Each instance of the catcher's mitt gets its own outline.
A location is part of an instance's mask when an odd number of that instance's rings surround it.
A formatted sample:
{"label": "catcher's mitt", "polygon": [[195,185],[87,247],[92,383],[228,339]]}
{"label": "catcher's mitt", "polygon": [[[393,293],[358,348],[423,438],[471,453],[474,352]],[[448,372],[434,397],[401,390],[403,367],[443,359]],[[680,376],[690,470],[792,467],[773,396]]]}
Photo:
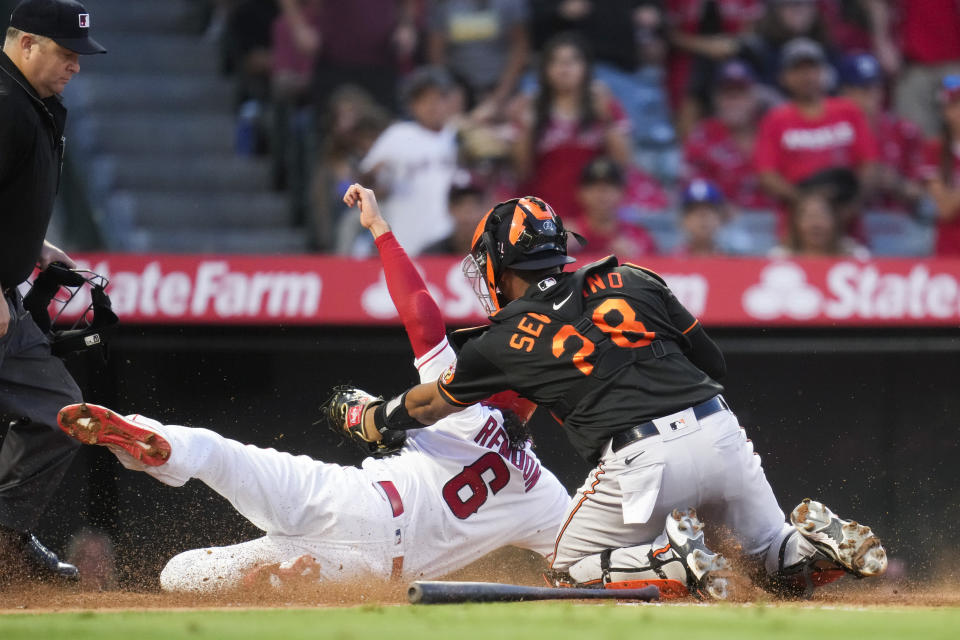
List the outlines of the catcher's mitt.
{"label": "catcher's mitt", "polygon": [[375,457],[383,457],[397,452],[403,446],[406,436],[403,430],[386,430],[381,433],[381,441],[371,441],[366,438],[363,428],[364,417],[368,410],[372,410],[383,403],[383,399],[372,395],[358,388],[347,386],[334,387],[332,396],[323,406],[321,410],[328,427],[344,439],[357,445],[365,452]]}

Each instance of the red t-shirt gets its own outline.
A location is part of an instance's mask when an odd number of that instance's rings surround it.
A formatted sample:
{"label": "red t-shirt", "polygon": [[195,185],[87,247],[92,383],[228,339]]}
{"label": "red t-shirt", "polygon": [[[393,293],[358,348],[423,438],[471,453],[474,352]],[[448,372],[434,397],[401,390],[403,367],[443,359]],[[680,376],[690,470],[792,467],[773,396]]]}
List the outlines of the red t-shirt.
{"label": "red t-shirt", "polygon": [[[879,162],[883,165],[890,167],[903,177],[913,180],[921,179],[919,170],[925,163],[926,153],[923,135],[918,126],[912,122],[885,111],[879,117],[874,127],[875,136],[878,142]],[[881,195],[875,205],[884,209],[901,210],[905,209],[904,204],[890,196]]]}
{"label": "red t-shirt", "polygon": [[922,64],[936,64],[960,59],[960,4],[955,0],[914,0],[898,3],[900,16],[898,31],[901,37],[901,49],[906,60]]}
{"label": "red t-shirt", "polygon": [[610,128],[618,129],[625,135],[629,135],[630,122],[620,103],[611,98],[608,105],[610,111],[606,122],[599,121],[581,130],[579,120],[567,120],[554,117],[548,124],[536,147],[533,174],[521,190],[529,194],[538,195],[547,200],[562,219],[574,216],[578,211],[576,196],[581,173],[589,162],[606,151],[606,135]]}
{"label": "red t-shirt", "polygon": [[[939,256],[948,255],[960,255],[960,215],[950,221],[937,220],[937,237],[935,245],[935,254]],[[925,161],[919,170],[919,177],[928,180],[939,175],[941,171],[941,157],[943,141],[935,138],[927,143],[925,149]],[[960,155],[955,147],[953,155],[951,171],[951,182],[954,189],[960,187]]]}
{"label": "red t-shirt", "polygon": [[698,178],[709,180],[717,184],[727,199],[743,208],[760,209],[772,209],[776,204],[761,188],[753,163],[753,149],[745,150],[738,144],[725,124],[718,119],[712,118],[703,121],[692,131],[685,142],[684,149],[687,177],[688,181]]}
{"label": "red t-shirt", "polygon": [[[274,22],[272,28],[272,37],[273,41],[272,52],[272,66],[274,71],[286,71],[306,76],[310,74],[314,66],[315,56],[305,55],[296,47],[292,33],[291,25],[285,16],[281,15]],[[303,7],[304,19],[319,32],[321,28],[320,16],[310,7]]]}
{"label": "red t-shirt", "polygon": [[850,0],[819,0],[818,8],[829,33],[829,40],[836,49],[845,52],[870,52],[873,48],[872,36],[866,27],[844,19],[842,4]]}
{"label": "red t-shirt", "polygon": [[575,240],[571,240],[568,244],[570,253],[609,254],[615,254],[623,260],[650,255],[656,255],[658,251],[654,239],[646,229],[626,223],[621,222],[612,232],[599,232],[589,228],[582,222],[584,218],[582,215],[577,217],[580,222],[569,227],[584,237],[587,242],[586,246],[582,246]]}
{"label": "red t-shirt", "polygon": [[794,184],[824,169],[842,167],[856,169],[877,159],[876,141],[860,108],[852,101],[842,98],[825,98],[821,116],[813,118],[806,118],[793,103],[786,103],[769,111],[761,122],[757,142],[755,165],[758,172],[775,171]]}

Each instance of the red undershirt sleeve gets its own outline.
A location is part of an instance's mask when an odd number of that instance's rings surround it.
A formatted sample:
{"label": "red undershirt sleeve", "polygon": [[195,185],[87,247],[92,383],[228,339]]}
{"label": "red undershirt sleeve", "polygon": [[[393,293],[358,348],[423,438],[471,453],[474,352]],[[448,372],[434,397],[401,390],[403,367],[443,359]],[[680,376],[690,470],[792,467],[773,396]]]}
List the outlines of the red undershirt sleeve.
{"label": "red undershirt sleeve", "polygon": [[423,280],[405,251],[390,231],[374,239],[384,268],[385,278],[390,295],[402,321],[416,357],[421,357],[445,338],[446,333],[443,317],[439,307],[430,294]]}

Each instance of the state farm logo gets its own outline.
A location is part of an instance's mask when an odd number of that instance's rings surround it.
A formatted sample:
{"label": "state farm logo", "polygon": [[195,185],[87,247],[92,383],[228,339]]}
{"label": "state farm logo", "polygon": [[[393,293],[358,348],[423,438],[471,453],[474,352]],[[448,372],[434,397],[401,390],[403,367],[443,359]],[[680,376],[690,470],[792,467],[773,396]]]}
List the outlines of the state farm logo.
{"label": "state farm logo", "polygon": [[[431,296],[437,303],[446,320],[485,316],[484,311],[470,284],[464,277],[458,263],[451,266],[447,271],[443,287],[430,282],[423,270],[417,267],[426,284]],[[361,295],[360,300],[364,311],[371,316],[382,319],[389,319],[397,316],[397,311],[390,296],[384,274],[381,270],[379,279],[364,290]]]}
{"label": "state farm logo", "polygon": [[801,267],[792,263],[778,263],[767,267],[762,271],[760,283],[747,289],[743,297],[743,305],[748,314],[759,319],[767,320],[785,316],[800,320],[816,317],[820,311],[822,296],[821,291],[807,282],[806,273]]}
{"label": "state farm logo", "polygon": [[797,263],[783,262],[769,265],[761,271],[760,282],[748,288],[742,296],[743,310],[752,317],[761,320],[789,319],[806,320],[821,317],[838,320],[856,319],[873,320],[937,320],[960,318],[960,278],[954,273],[932,273],[926,264],[916,264],[906,273],[881,271],[880,264],[852,262],[842,262],[832,265],[827,271],[823,289],[809,282],[807,272]]}
{"label": "state farm logo", "polygon": [[[323,282],[318,274],[308,271],[265,271],[233,267],[229,260],[200,260],[190,268],[179,270],[167,270],[156,259],[136,270],[114,271],[105,260],[91,266],[81,261],[80,268],[89,268],[111,280],[108,290],[114,311],[122,318],[126,316],[181,318],[251,319],[261,318],[280,319],[311,319],[319,313]],[[83,287],[67,309],[68,314],[84,310],[90,301],[89,289]]]}

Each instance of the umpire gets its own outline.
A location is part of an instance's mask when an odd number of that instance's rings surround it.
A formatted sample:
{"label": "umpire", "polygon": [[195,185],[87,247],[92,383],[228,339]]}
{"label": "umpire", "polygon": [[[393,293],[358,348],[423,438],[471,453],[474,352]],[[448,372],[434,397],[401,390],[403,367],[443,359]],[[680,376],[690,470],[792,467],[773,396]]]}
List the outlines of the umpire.
{"label": "umpire", "polygon": [[80,391],[61,361],[50,354],[49,342],[24,308],[17,287],[29,277],[36,265],[42,270],[55,261],[74,268],[73,260],[45,239],[59,183],[65,140],[63,133],[67,113],[59,94],[80,68],[79,56],[107,51],[90,37],[91,16],[80,3],[72,0],[24,0],[13,9],[0,58],[0,239],[0,284],[4,297],[0,309],[0,419],[11,424],[0,448],[0,582],[16,579],[76,578],[77,568],[62,562],[31,533],[75,454],[77,443],[57,429],[56,416],[61,406],[81,401]]}

